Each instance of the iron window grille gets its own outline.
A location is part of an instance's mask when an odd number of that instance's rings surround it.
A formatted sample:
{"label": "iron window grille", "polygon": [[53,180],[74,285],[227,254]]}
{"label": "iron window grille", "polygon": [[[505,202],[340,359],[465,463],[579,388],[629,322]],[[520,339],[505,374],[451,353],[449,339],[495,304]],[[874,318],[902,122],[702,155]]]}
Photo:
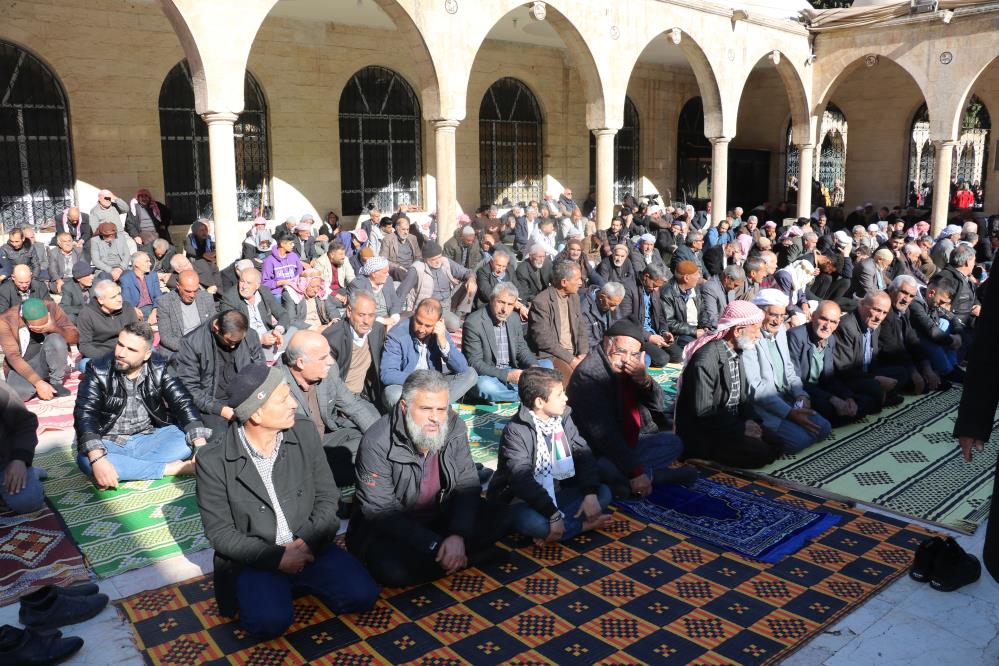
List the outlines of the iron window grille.
{"label": "iron window grille", "polygon": [[[189,66],[185,59],[173,68],[164,81],[159,98],[159,108],[165,194],[165,201],[171,210],[176,223],[188,224],[202,217],[213,218],[209,149],[207,125],[195,110],[193,86]],[[244,90],[244,110],[234,123],[234,141],[237,188],[237,216],[240,221],[253,220],[258,214],[269,218],[272,210],[266,101],[261,88],[253,76],[246,71]]]}
{"label": "iron window grille", "polygon": [[5,231],[15,226],[29,224],[39,227],[61,215],[66,208],[75,205],[74,179],[66,97],[63,88],[53,73],[40,60],[19,47],[0,41],[0,224]]}
{"label": "iron window grille", "polygon": [[340,154],[342,205],[345,214],[360,214],[372,205],[387,211],[396,210],[402,203],[420,207],[421,139],[421,113],[418,100],[411,86],[396,72],[383,67],[368,66],[353,75],[342,93],[339,106]]}
{"label": "iron window grille", "polygon": [[[845,188],[846,180],[846,159],[848,123],[842,111],[834,104],[830,103],[823,114],[820,129],[821,142],[817,162],[813,164],[813,176],[823,183],[831,194],[837,179]],[[789,121],[786,134],[786,161],[785,182],[789,183],[792,176],[800,181],[800,150],[792,143],[792,126]],[[821,205],[821,202],[813,202],[813,207]]]}
{"label": "iron window grille", "polygon": [[[642,195],[638,191],[640,143],[639,119],[637,109],[630,98],[626,96],[624,110],[624,124],[614,137],[614,171],[613,196],[615,202],[621,202],[627,192],[637,197]],[[596,190],[596,138],[590,131],[590,190]]]}
{"label": "iron window grille", "polygon": [[485,93],[479,110],[480,186],[481,203],[501,204],[505,201],[513,203],[542,199],[542,172],[543,123],[538,102],[526,85],[517,79],[508,77],[497,80]]}

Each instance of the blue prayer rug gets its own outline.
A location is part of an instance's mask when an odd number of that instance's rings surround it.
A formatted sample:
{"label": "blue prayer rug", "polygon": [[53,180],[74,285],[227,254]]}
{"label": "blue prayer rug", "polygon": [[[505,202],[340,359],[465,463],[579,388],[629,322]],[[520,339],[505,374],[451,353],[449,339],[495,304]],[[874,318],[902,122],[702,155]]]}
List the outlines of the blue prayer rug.
{"label": "blue prayer rug", "polygon": [[841,516],[830,513],[811,510],[704,479],[698,479],[691,488],[678,485],[657,485],[650,496],[641,500],[615,501],[623,510],[639,518],[763,562],[775,563],[796,552],[838,522]]}

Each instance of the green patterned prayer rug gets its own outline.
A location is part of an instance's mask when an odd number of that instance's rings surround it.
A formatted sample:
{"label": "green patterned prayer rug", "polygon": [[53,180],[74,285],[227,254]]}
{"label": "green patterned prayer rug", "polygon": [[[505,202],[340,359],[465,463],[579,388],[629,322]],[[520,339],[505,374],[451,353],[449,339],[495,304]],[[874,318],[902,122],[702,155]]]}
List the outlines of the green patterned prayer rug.
{"label": "green patterned prayer rug", "polygon": [[[489,467],[494,467],[498,456],[498,448],[503,429],[511,417],[517,413],[520,405],[519,402],[496,405],[474,405],[460,404],[456,406],[457,413],[465,422],[468,428],[473,460]],[[666,413],[671,413],[676,394],[676,379],[680,374],[681,366],[677,365],[659,369],[650,369],[649,373],[663,388],[666,395]]]}
{"label": "green patterned prayer rug", "polygon": [[195,481],[193,477],[169,477],[154,481],[125,482],[116,490],[100,491],[79,470],[75,462],[75,452],[72,446],[58,448],[35,457],[35,464],[47,470],[50,476],[44,483],[46,495],[62,517],[83,554],[88,565],[100,578],[106,578],[183,553],[192,553],[208,547],[195,497]]}
{"label": "green patterned prayer rug", "polygon": [[845,427],[837,428],[828,439],[795,455],[786,455],[760,472],[770,477],[816,488],[880,507],[894,513],[934,523],[970,534],[987,518],[999,444],[999,426],[994,430],[990,444],[969,463],[964,461],[952,434],[962,390],[956,388],[948,391],[907,398],[902,405]]}

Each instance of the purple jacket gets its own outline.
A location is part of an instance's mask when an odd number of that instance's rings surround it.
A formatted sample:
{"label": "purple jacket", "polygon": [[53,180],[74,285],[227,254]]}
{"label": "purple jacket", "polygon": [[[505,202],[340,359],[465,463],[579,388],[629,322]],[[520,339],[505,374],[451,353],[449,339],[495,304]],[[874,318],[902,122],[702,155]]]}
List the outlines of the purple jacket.
{"label": "purple jacket", "polygon": [[294,252],[290,252],[282,259],[278,253],[278,247],[275,246],[263,262],[262,269],[262,283],[265,287],[270,288],[275,297],[280,299],[284,288],[275,284],[279,280],[288,280],[295,279],[302,271],[302,266],[299,256]]}

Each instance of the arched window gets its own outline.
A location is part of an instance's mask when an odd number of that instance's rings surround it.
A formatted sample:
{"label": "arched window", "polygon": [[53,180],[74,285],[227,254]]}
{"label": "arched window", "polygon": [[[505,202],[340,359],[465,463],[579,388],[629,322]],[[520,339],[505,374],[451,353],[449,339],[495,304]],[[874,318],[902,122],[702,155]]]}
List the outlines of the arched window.
{"label": "arched window", "polygon": [[[175,222],[183,225],[202,217],[212,218],[212,196],[207,125],[195,110],[194,93],[189,66],[186,60],[176,65],[166,77],[160,91],[159,108],[165,193],[165,201],[172,211]],[[269,218],[271,209],[269,156],[267,130],[267,107],[261,88],[251,74],[246,72],[244,91],[244,109],[234,124],[234,137],[237,189],[237,211],[239,220],[251,220],[259,214]]]}
{"label": "arched window", "polygon": [[61,214],[64,209],[74,204],[73,173],[66,96],[56,77],[41,61],[19,47],[0,41],[0,223],[3,229],[26,223],[38,225]]}
{"label": "arched window", "polygon": [[542,119],[537,100],[525,84],[515,78],[504,78],[495,82],[484,95],[480,108],[480,189],[482,203],[501,203],[505,200],[511,203],[542,199],[542,154],[543,150]]}
{"label": "arched window", "polygon": [[[909,142],[909,159],[906,189],[907,197],[909,190],[908,183],[915,183],[917,189],[924,190],[932,188],[935,170],[935,145],[930,141],[928,107],[924,102],[915,113],[910,127]],[[919,200],[919,205],[927,205],[926,201]]]}
{"label": "arched window", "polygon": [[411,86],[394,71],[382,67],[368,66],[354,74],[342,93],[339,106],[340,154],[343,214],[359,214],[371,204],[390,212],[402,204],[420,205],[421,139],[421,116],[419,102]]}
{"label": "arched window", "polygon": [[[833,195],[834,187],[837,180],[845,187],[846,181],[846,154],[848,135],[848,123],[843,113],[835,104],[829,103],[824,112],[820,129],[821,142],[817,161],[814,165],[813,177],[818,178]],[[786,165],[785,182],[789,183],[792,177],[800,179],[800,151],[792,142],[792,126],[789,121],[786,136]],[[835,206],[843,203],[834,201]],[[819,202],[812,202],[814,207]]]}
{"label": "arched window", "polygon": [[683,201],[699,205],[710,198],[710,188],[712,148],[704,133],[704,115],[701,97],[694,97],[685,104],[679,116],[677,139],[677,187]]}
{"label": "arched window", "polygon": [[[624,124],[615,136],[614,143],[614,176],[613,195],[615,203],[622,201],[625,193],[630,193],[638,197],[639,161],[639,147],[640,137],[638,112],[632,100],[626,96],[624,110]],[[590,188],[596,189],[596,138],[590,131]]]}

